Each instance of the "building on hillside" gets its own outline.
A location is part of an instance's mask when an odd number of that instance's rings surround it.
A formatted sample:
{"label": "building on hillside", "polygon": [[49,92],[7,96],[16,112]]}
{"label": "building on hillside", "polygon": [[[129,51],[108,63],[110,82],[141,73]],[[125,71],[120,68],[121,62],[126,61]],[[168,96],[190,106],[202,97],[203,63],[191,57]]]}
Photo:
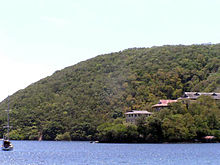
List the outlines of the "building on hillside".
{"label": "building on hillside", "polygon": [[216,100],[220,100],[220,93],[210,92],[212,93],[198,92],[185,92],[183,96],[177,99],[185,100],[183,99],[195,100],[202,95],[207,96],[209,96]]}
{"label": "building on hillside", "polygon": [[169,107],[171,103],[174,103],[178,101],[176,100],[160,100],[158,104],[153,105],[152,108],[156,110],[154,111],[160,111],[162,108]]}
{"label": "building on hillside", "polygon": [[154,113],[146,111],[141,111],[133,110],[129,112],[126,112],[125,114],[126,118],[126,122],[129,123],[136,124],[138,118],[143,117],[148,117],[152,115]]}
{"label": "building on hillside", "polygon": [[214,136],[206,136],[202,138],[204,139],[203,140],[206,142],[212,142],[217,138]]}

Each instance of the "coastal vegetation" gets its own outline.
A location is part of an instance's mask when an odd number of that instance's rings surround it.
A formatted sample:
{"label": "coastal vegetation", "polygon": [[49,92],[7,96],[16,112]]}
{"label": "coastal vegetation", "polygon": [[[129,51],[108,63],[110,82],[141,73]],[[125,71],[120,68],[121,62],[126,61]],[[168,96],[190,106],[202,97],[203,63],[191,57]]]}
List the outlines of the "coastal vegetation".
{"label": "coastal vegetation", "polygon": [[[205,135],[214,135],[219,141],[220,135],[220,103],[208,97],[201,97],[196,102],[187,104],[179,102],[174,104],[170,107],[166,108],[146,119],[140,118],[137,125],[132,125],[125,122],[124,113],[130,110],[145,110],[152,111],[151,106],[159,101],[159,99],[175,99],[181,96],[186,91],[211,92],[220,92],[220,44],[215,45],[167,46],[147,48],[133,48],[122,51],[99,56],[66,68],[56,72],[52,75],[32,84],[26,88],[21,90],[10,96],[10,122],[13,127],[10,132],[11,139],[17,139],[36,140],[40,138],[44,140],[99,140],[105,142],[171,142],[192,141],[195,139],[201,140]],[[6,124],[6,116],[3,110],[7,108],[7,98],[0,103],[0,126]],[[0,127],[0,136],[3,137],[4,129]]]}
{"label": "coastal vegetation", "polygon": [[115,119],[107,123],[102,124],[98,128],[98,139],[104,142],[149,142],[153,143],[164,142],[199,142],[206,141],[205,136],[210,135],[216,137],[211,141],[220,141],[220,112],[219,107],[216,103],[211,97],[201,96],[196,102],[187,104],[180,102],[172,104],[169,108],[165,108],[151,116],[146,119],[140,117],[136,125],[126,123],[122,120]]}

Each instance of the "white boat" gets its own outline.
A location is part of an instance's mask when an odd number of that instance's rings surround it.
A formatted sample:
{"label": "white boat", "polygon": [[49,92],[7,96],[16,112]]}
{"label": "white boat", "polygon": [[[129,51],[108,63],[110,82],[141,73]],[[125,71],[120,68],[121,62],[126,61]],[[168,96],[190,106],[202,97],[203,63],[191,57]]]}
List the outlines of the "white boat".
{"label": "white boat", "polygon": [[3,143],[1,147],[3,151],[9,151],[13,150],[13,146],[9,139],[9,128],[10,130],[9,121],[9,96],[8,98],[8,110],[6,110],[7,112],[7,126],[4,126],[4,128],[7,128],[7,132],[6,136],[3,137]]}
{"label": "white boat", "polygon": [[11,142],[10,141],[10,140],[3,139],[5,140],[3,140],[2,149],[4,151],[9,151],[13,150],[13,146]]}

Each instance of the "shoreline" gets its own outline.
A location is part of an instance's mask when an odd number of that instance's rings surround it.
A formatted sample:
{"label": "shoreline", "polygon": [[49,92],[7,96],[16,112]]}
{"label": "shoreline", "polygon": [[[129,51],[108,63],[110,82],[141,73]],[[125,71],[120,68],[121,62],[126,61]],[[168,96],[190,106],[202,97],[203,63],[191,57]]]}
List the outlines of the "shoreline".
{"label": "shoreline", "polygon": [[[194,142],[107,142],[99,141],[95,140],[97,141],[83,140],[70,140],[72,141],[64,140],[40,140],[42,141],[36,140],[12,140],[11,138],[11,141],[32,141],[47,142],[49,141],[54,142],[88,142],[93,144],[96,143],[108,143],[112,144],[110,143],[114,144],[112,143],[119,144],[194,144],[209,143],[220,143],[220,141],[212,141],[206,142],[202,141]],[[1,138],[0,140],[2,140]]]}

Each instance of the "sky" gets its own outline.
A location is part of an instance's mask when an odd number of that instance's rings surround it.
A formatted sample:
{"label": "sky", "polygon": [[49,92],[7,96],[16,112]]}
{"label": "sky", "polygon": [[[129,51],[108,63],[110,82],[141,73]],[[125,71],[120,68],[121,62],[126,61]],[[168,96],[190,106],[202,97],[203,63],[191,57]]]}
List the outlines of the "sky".
{"label": "sky", "polygon": [[0,101],[19,90],[24,88],[37,81],[52,74],[56,71],[94,57],[98,55],[114,52],[134,47],[148,47],[166,45],[177,45],[181,44],[186,45],[208,43],[220,43],[220,23],[219,19],[220,13],[220,0],[116,0],[16,0],[2,0],[0,3],[0,74],[1,78],[0,85]]}

